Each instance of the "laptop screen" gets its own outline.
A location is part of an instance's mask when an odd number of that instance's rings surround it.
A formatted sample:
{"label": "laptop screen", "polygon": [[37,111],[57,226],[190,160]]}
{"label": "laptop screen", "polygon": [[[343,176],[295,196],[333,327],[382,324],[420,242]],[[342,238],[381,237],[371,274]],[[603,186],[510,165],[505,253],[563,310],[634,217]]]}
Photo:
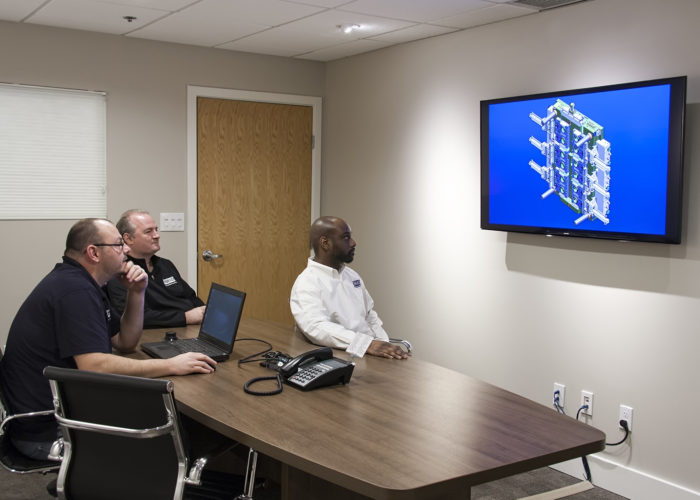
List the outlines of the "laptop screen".
{"label": "laptop screen", "polygon": [[216,283],[212,283],[200,332],[205,334],[227,345],[232,344],[240,319],[245,297],[245,293],[220,285]]}

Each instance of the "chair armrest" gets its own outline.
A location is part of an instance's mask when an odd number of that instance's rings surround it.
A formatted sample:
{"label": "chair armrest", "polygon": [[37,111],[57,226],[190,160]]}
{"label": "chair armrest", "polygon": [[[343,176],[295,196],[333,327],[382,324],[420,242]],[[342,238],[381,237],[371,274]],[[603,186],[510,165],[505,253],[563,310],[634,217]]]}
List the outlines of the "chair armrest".
{"label": "chair armrest", "polygon": [[174,425],[172,417],[168,416],[168,422],[164,425],[152,428],[140,429],[135,429],[106,425],[69,419],[56,414],[56,419],[59,424],[68,428],[88,431],[99,432],[113,435],[147,439],[156,437],[170,433]]}
{"label": "chair armrest", "polygon": [[36,417],[40,416],[51,415],[55,413],[55,410],[44,410],[40,411],[17,414],[10,415],[8,416],[0,422],[0,434],[2,434],[3,430],[7,423],[15,419],[28,418]]}

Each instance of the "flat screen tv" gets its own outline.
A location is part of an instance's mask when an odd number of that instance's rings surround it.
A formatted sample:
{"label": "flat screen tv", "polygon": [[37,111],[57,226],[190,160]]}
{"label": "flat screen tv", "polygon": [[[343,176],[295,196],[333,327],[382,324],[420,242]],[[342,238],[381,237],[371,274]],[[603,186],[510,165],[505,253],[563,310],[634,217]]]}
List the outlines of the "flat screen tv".
{"label": "flat screen tv", "polygon": [[681,239],[684,119],[686,96],[686,76],[481,101],[481,229],[652,242],[679,243]]}

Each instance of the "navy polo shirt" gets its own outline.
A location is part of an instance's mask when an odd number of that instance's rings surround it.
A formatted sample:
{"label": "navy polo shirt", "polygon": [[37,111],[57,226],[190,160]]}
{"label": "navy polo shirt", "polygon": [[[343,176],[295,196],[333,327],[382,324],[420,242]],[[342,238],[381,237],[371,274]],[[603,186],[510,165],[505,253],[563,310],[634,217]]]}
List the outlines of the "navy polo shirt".
{"label": "navy polo shirt", "polygon": [[[112,353],[111,337],[120,330],[120,318],[111,308],[105,293],[83,266],[73,259],[63,256],[63,262],[58,264],[34,289],[19,309],[9,331],[5,354],[0,364],[4,392],[11,410],[16,413],[53,409],[50,387],[42,372],[47,365],[76,368],[73,356],[93,352]],[[30,425],[26,419],[12,421],[12,432],[17,438],[38,441],[49,440],[55,438],[56,426],[53,416]]]}

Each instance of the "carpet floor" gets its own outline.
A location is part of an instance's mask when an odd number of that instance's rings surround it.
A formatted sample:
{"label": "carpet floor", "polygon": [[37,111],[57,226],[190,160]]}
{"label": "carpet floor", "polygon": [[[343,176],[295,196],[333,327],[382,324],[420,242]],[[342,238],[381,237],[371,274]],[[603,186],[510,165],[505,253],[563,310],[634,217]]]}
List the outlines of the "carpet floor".
{"label": "carpet floor", "polygon": [[[580,482],[581,480],[550,468],[542,468],[529,472],[476,486],[472,490],[472,500],[513,500],[546,492]],[[7,500],[47,500],[51,499],[46,490],[46,485],[55,478],[55,474],[44,475],[38,474],[12,474],[0,466],[0,498]],[[566,500],[625,500],[623,497],[597,487],[589,490],[568,496]]]}

